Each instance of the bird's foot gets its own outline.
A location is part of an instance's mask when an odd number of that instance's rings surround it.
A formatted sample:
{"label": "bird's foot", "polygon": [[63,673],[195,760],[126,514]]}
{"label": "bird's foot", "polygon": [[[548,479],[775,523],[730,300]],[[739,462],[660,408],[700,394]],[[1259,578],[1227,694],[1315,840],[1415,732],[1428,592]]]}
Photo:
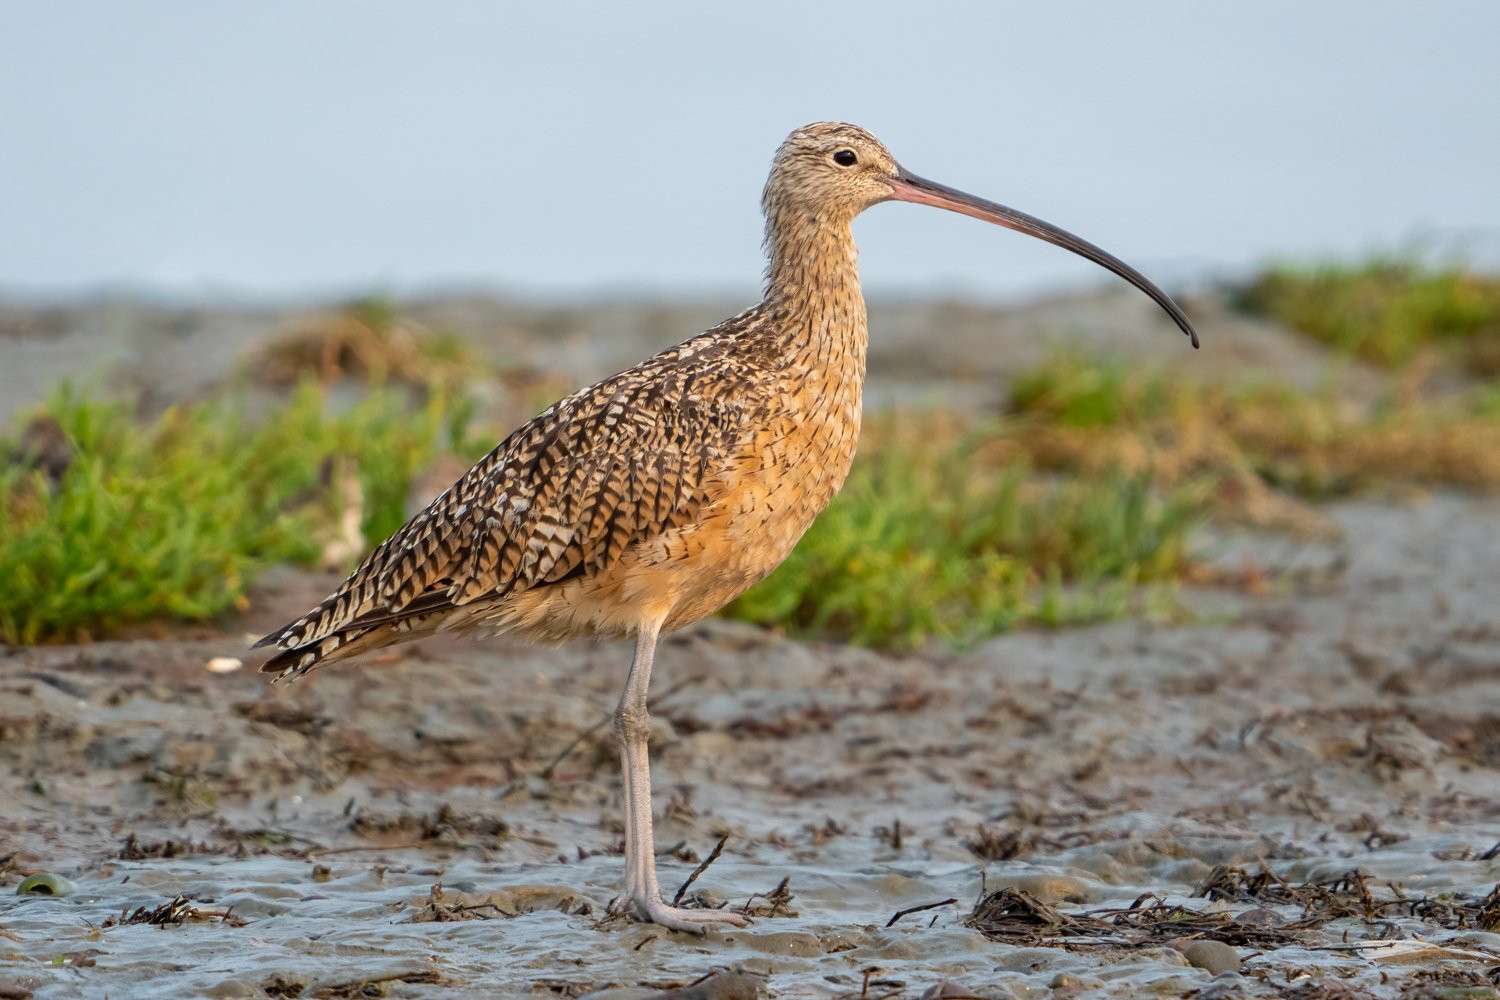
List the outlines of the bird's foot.
{"label": "bird's foot", "polygon": [[736,927],[745,927],[748,922],[745,916],[733,911],[717,909],[688,909],[666,905],[656,893],[638,897],[622,893],[609,906],[610,913],[623,913],[644,921],[653,923],[668,929],[701,935],[706,934],[710,924],[726,924]]}

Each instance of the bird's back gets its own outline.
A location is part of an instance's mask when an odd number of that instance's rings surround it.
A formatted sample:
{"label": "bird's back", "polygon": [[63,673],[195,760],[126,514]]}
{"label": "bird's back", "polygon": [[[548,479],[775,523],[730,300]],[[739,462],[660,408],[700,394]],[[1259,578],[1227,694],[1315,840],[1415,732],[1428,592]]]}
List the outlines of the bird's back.
{"label": "bird's back", "polygon": [[625,633],[653,615],[669,629],[710,614],[777,566],[841,484],[854,451],[863,367],[863,302],[858,303],[858,355],[851,368],[809,373],[809,365],[828,370],[826,351],[808,362],[782,336],[794,319],[764,304],[618,375],[564,398],[517,430],[378,548],[317,608],[260,641],[279,650],[261,669],[295,676],[325,662],[451,627],[514,632],[551,641],[589,633]]}

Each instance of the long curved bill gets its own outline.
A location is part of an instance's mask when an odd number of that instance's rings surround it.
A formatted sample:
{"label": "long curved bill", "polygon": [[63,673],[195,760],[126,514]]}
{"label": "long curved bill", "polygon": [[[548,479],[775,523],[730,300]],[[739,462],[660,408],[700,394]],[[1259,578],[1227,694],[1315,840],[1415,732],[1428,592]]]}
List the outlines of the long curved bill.
{"label": "long curved bill", "polygon": [[942,208],[1009,228],[1067,249],[1108,269],[1131,283],[1160,305],[1188,336],[1194,348],[1200,347],[1198,335],[1181,308],[1162,290],[1137,270],[1094,244],[1030,215],[915,175],[899,167],[897,177],[886,182],[892,187],[892,199]]}

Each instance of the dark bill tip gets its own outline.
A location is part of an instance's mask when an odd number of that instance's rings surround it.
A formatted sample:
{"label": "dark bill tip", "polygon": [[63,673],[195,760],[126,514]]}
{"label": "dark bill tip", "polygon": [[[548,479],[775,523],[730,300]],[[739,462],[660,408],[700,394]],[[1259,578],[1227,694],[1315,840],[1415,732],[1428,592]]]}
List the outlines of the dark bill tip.
{"label": "dark bill tip", "polygon": [[1200,346],[1198,334],[1182,309],[1161,289],[1137,270],[1096,245],[1033,216],[915,175],[901,168],[896,178],[889,180],[893,199],[942,208],[1009,228],[1059,246],[1102,266],[1128,281],[1155,301],[1187,335],[1194,349]]}

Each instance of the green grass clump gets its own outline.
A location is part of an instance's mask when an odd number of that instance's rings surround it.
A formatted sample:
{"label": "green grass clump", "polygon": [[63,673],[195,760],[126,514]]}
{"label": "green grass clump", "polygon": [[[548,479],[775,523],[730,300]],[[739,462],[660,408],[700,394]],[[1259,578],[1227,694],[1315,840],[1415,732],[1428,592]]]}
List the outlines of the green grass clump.
{"label": "green grass clump", "polygon": [[1039,366],[1016,373],[1010,380],[1009,393],[1012,410],[1064,427],[1085,429],[1110,427],[1162,418],[1182,403],[1183,387],[1170,381],[1159,372],[1145,377],[1121,364],[1104,364],[1073,356],[1061,355]]}
{"label": "green grass clump", "polygon": [[1299,332],[1386,368],[1401,367],[1429,347],[1449,348],[1466,368],[1479,374],[1500,374],[1500,277],[1480,275],[1455,266],[1429,266],[1414,260],[1380,255],[1365,261],[1349,264],[1330,263],[1307,267],[1287,264],[1275,265],[1235,292],[1236,304],[1250,311],[1270,317]]}
{"label": "green grass clump", "polygon": [[933,446],[944,434],[929,428],[917,436],[873,432],[845,487],[782,566],[725,610],[730,617],[783,627],[794,633],[832,635],[866,646],[912,646],[930,638],[963,643],[1028,623],[1056,625],[1115,617],[1129,609],[1138,584],[1174,580],[1187,564],[1188,535],[1202,514],[1201,496],[1187,487],[1158,496],[1148,475],[1113,474],[1064,482],[1039,481],[1025,461],[995,461],[988,453],[1000,428],[991,427]]}
{"label": "green grass clump", "polygon": [[[343,455],[356,466],[363,494],[362,527],[366,539],[377,540],[403,524],[406,494],[413,476],[430,462],[442,434],[461,430],[461,418],[440,392],[413,413],[407,394],[391,390],[372,393],[341,414],[331,414],[321,391],[309,386],[294,392],[288,403],[264,420],[252,420],[240,402],[222,399],[172,408],[150,423],[139,422],[130,403],[90,401],[64,389],[31,422],[64,443],[62,468],[51,473],[24,460],[7,462],[0,474],[0,636],[14,644],[100,635],[123,625],[165,618],[202,620],[240,602],[257,571],[269,564],[316,562],[339,512],[340,492],[327,474],[330,460]],[[15,455],[19,445],[0,441],[0,454]]]}

